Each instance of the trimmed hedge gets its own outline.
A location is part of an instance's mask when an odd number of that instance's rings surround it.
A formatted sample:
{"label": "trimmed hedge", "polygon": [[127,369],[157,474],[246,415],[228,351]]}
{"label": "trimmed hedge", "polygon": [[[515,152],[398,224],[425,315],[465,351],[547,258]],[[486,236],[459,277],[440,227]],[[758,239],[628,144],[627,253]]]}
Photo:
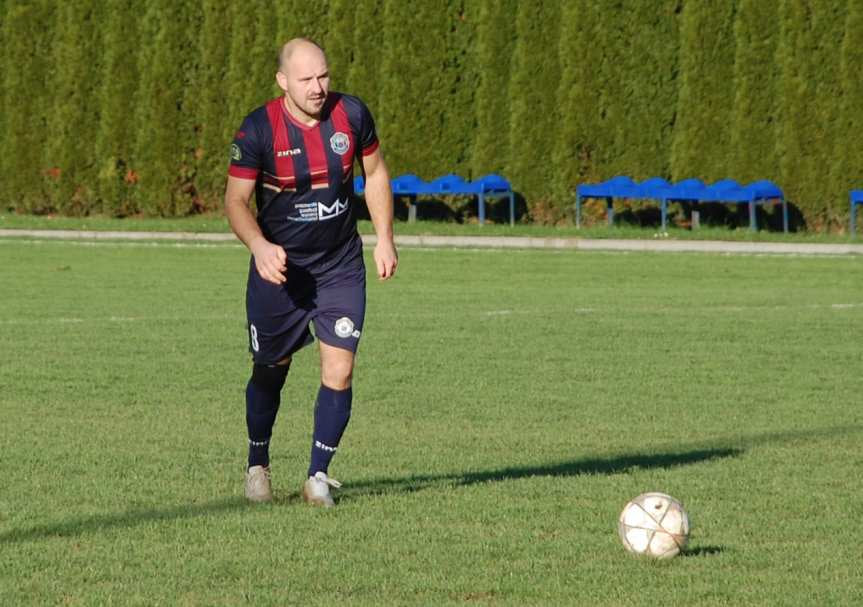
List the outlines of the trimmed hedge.
{"label": "trimmed hedge", "polygon": [[727,0],[700,0],[684,4],[680,24],[680,77],[676,119],[671,148],[671,175],[676,180],[697,176],[708,182],[730,176],[728,166],[731,153],[729,124],[734,96],[733,77],[734,60],[733,27],[737,5]]}
{"label": "trimmed hedge", "polygon": [[509,154],[509,85],[511,70],[511,60],[514,43],[514,24],[511,18],[517,4],[516,0],[478,0],[471,5],[476,22],[475,45],[473,57],[475,74],[475,81],[463,77],[460,86],[474,91],[474,105],[472,114],[468,111],[466,118],[473,121],[472,138],[462,138],[469,142],[471,175],[475,177],[490,173],[503,173]]}
{"label": "trimmed hedge", "polygon": [[0,208],[34,213],[182,215],[221,208],[228,144],[243,115],[279,92],[273,81],[279,45],[289,37],[307,34],[329,51],[333,88],[362,96],[376,116],[384,153],[393,174],[411,172],[427,178],[454,171],[470,178],[489,172],[503,172],[525,198],[530,218],[540,221],[568,220],[574,185],[623,173],[634,177],[772,179],[781,185],[810,228],[842,229],[848,217],[847,191],[863,186],[863,153],[855,138],[863,126],[863,6],[858,0],[577,0],[554,2],[531,0],[433,0],[411,3],[394,0],[335,0],[325,3],[289,0],[274,15],[272,3],[256,0],[244,4],[218,0],[167,1],[91,0],[63,4],[45,0],[0,0]]}
{"label": "trimmed hedge", "polygon": [[545,209],[549,206],[555,166],[549,161],[559,127],[555,96],[560,77],[560,64],[557,48],[561,27],[553,27],[560,22],[560,7],[552,3],[524,1],[518,3],[515,15],[515,45],[513,51],[509,89],[510,106],[509,129],[509,159],[505,166],[506,173],[513,178],[516,187],[532,200],[543,218],[547,217]]}

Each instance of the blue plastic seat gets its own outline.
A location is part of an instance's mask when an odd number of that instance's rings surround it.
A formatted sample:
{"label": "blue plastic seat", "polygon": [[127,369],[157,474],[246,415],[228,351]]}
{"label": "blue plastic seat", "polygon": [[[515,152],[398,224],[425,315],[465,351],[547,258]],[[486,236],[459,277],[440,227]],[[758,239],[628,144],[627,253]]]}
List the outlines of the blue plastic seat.
{"label": "blue plastic seat", "polygon": [[756,193],[757,197],[763,199],[779,199],[784,198],[784,194],[781,189],[774,182],[767,180],[761,180],[750,183],[747,187],[753,189]]}
{"label": "blue plastic seat", "polygon": [[757,204],[764,204],[772,200],[782,202],[783,228],[786,233],[788,229],[787,207],[782,191],[774,184],[767,180],[760,180],[744,186],[733,180],[724,179],[706,188],[702,202],[719,202],[742,203],[748,204],[749,211],[750,227],[753,231],[757,231],[756,208]]}
{"label": "blue plastic seat", "polygon": [[437,178],[430,182],[426,182],[413,174],[402,175],[392,180],[391,184],[393,196],[405,196],[409,198],[408,220],[412,222],[416,220],[416,198],[420,195],[439,195],[446,196],[459,195],[476,196],[478,201],[478,218],[481,225],[485,222],[485,198],[490,197],[499,197],[508,196],[510,201],[510,223],[514,225],[514,193],[509,182],[501,176],[494,174],[490,174],[473,181],[467,181],[460,176],[452,173]]}
{"label": "blue plastic seat", "polygon": [[754,196],[754,192],[745,189],[737,181],[728,179],[718,181],[711,185],[705,188],[702,198],[699,202],[747,202]]}
{"label": "blue plastic seat", "polygon": [[856,237],[856,206],[863,204],[863,190],[851,190],[849,195],[850,201],[850,233],[852,237]]}
{"label": "blue plastic seat", "polygon": [[616,176],[608,180],[597,184],[584,184],[577,186],[576,191],[577,195],[581,198],[600,198],[631,197],[637,195],[638,191],[638,187],[630,177],[624,176]]}
{"label": "blue plastic seat", "polygon": [[358,195],[364,195],[364,177],[360,175],[354,177],[353,183],[354,187],[354,192]]}
{"label": "blue plastic seat", "polygon": [[440,194],[473,194],[477,193],[477,188],[459,176],[451,173],[437,178],[428,184],[429,192]]}
{"label": "blue plastic seat", "polygon": [[614,212],[612,202],[612,198],[628,198],[639,197],[639,187],[629,176],[616,176],[598,184],[581,184],[576,187],[576,226],[580,227],[581,208],[582,200],[586,198],[606,198],[606,209],[608,225],[613,225],[613,218]]}
{"label": "blue plastic seat", "polygon": [[510,182],[503,177],[497,174],[487,174],[473,181],[472,183],[478,185],[481,190],[486,193],[501,192],[512,192],[512,188]]}
{"label": "blue plastic seat", "polygon": [[394,195],[415,196],[419,194],[429,193],[428,185],[424,181],[414,174],[405,174],[391,180],[391,187]]}
{"label": "blue plastic seat", "polygon": [[749,203],[750,229],[757,230],[755,206],[773,200],[781,202],[783,210],[783,229],[788,232],[787,206],[781,189],[775,184],[767,180],[760,180],[745,186],[732,179],[722,179],[708,186],[700,179],[694,178],[682,180],[673,185],[661,177],[652,177],[637,185],[627,176],[618,176],[598,184],[581,184],[576,187],[576,225],[580,228],[581,202],[583,198],[606,198],[608,222],[612,226],[613,216],[612,198],[658,199],[661,205],[661,221],[663,232],[667,225],[667,207],[670,202],[689,202],[698,204],[712,202]]}
{"label": "blue plastic seat", "polygon": [[510,225],[514,225],[515,206],[514,201],[514,193],[509,181],[497,174],[487,174],[471,182],[470,183],[478,198],[478,203],[479,221],[483,224],[485,217],[485,197],[491,197],[498,198],[503,197],[507,197],[509,201],[509,209]]}
{"label": "blue plastic seat", "polygon": [[653,177],[645,180],[638,184],[638,189],[641,197],[646,198],[661,199],[666,190],[670,189],[671,185],[667,180],[660,177]]}
{"label": "blue plastic seat", "polygon": [[666,196],[667,200],[672,201],[692,201],[697,202],[702,199],[706,186],[702,180],[695,178],[690,178],[678,182],[671,187]]}

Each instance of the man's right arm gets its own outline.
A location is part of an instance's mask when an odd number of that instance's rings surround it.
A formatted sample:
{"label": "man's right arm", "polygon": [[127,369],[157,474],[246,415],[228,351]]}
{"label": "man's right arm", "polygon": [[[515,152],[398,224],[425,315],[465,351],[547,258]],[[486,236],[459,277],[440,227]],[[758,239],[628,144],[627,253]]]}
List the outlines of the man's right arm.
{"label": "man's right arm", "polygon": [[228,176],[225,197],[225,213],[231,228],[236,235],[247,247],[253,256],[257,270],[261,277],[269,282],[278,285],[283,284],[286,280],[285,274],[286,270],[287,256],[283,248],[266,240],[249,206],[255,184],[254,180]]}

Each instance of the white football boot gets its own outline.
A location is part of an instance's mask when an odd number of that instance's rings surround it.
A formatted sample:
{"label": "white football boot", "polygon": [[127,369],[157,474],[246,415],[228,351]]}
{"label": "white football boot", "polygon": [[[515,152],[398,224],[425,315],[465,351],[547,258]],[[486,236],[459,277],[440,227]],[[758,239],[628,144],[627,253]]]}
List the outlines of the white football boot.
{"label": "white football boot", "polygon": [[249,468],[245,476],[245,497],[249,500],[255,502],[267,502],[272,501],[271,475],[269,467],[257,465]]}
{"label": "white football boot", "polygon": [[319,471],[313,476],[311,476],[305,481],[302,492],[304,500],[311,505],[320,506],[327,508],[333,507],[335,504],[330,493],[330,487],[337,488],[341,487],[341,483],[334,479],[328,477],[326,473]]}

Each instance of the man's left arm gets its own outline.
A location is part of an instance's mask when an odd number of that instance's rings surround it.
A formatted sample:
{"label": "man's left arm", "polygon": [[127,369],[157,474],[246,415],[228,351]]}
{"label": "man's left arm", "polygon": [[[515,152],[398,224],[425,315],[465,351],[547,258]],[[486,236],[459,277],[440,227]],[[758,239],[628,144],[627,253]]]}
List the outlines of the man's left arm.
{"label": "man's left arm", "polygon": [[362,165],[365,178],[365,199],[377,237],[377,242],[373,254],[379,278],[386,281],[394,275],[398,262],[398,257],[394,242],[393,231],[393,200],[389,174],[379,148],[370,154],[362,156]]}

